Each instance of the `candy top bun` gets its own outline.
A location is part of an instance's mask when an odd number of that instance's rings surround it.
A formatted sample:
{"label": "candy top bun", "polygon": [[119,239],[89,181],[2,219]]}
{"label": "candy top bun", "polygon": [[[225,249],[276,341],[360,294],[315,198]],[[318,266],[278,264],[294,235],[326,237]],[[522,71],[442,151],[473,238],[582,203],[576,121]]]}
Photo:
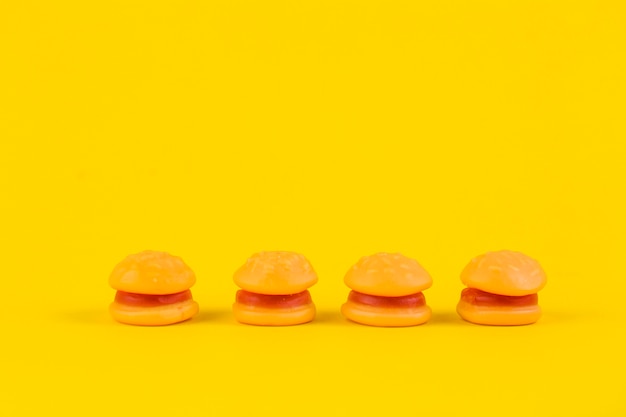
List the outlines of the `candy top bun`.
{"label": "candy top bun", "polygon": [[345,284],[355,291],[371,295],[393,297],[404,296],[420,292],[432,286],[432,279],[428,272],[415,260],[404,256],[398,253],[391,254],[387,253],[378,253],[373,255],[361,258],[348,272],[344,278]]}
{"label": "candy top bun", "polygon": [[520,252],[502,250],[481,255],[471,260],[461,273],[461,280],[466,286],[495,294],[511,296],[522,296],[536,293],[546,285],[546,275],[539,263],[535,260]]}
{"label": "candy top bun", "polygon": [[318,278],[309,261],[302,255],[297,253],[284,251],[270,251],[253,254],[234,274],[234,282],[244,290],[256,293],[270,295],[287,295],[302,292],[316,283]]}
{"label": "candy top bun", "polygon": [[179,257],[171,255],[165,252],[151,251],[146,251],[130,255],[116,265],[109,278],[109,284],[115,289],[122,291],[141,294],[161,295],[178,293],[186,290],[193,286],[196,280],[194,272]]}

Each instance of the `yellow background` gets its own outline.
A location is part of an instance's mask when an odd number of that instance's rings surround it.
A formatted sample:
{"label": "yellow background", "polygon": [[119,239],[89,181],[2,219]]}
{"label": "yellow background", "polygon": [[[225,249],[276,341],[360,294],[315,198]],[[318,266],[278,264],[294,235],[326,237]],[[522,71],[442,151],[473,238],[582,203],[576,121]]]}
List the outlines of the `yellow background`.
{"label": "yellow background", "polygon": [[[622,1],[475,1],[426,2],[366,1],[206,1],[0,2],[0,216],[2,305],[0,415],[305,415],[617,416],[626,411],[624,319],[625,262],[626,14]],[[475,254],[502,248],[520,250],[540,260],[550,279],[539,298],[545,314],[537,325],[512,328],[479,327],[460,321],[454,310],[461,288],[459,272]],[[106,310],[115,293],[107,284],[108,273],[125,255],[149,248],[181,255],[199,278],[193,292],[202,312],[193,321],[169,327],[145,328],[120,325],[111,321]],[[347,323],[337,310],[348,294],[342,276],[359,257],[379,251],[399,251],[420,261],[436,281],[425,294],[435,314],[427,325],[404,329],[373,328]],[[256,251],[280,249],[305,253],[321,278],[311,291],[320,313],[313,323],[288,329],[238,325],[229,313],[234,296],[233,271]]]}

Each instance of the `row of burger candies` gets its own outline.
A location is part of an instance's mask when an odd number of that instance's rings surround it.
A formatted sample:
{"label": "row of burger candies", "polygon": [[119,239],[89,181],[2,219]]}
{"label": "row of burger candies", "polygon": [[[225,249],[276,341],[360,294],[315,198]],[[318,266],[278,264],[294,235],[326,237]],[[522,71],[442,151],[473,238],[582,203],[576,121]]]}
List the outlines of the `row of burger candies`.
{"label": "row of burger candies", "polygon": [[[422,292],[432,285],[431,275],[415,260],[398,253],[378,253],[360,259],[345,275],[344,282],[351,290],[340,311],[349,321],[372,326],[395,327],[413,326],[425,323],[431,318],[432,312]],[[505,250],[485,253],[471,260],[461,273],[461,280],[467,287],[462,292],[457,307],[458,314],[468,322],[487,325],[524,325],[536,322],[541,316],[537,293],[546,283],[545,272],[536,260],[520,252]],[[199,308],[190,291],[196,280],[195,274],[181,258],[165,252],[145,251],[127,257],[116,266],[110,275],[109,284],[118,291],[109,309],[113,318],[122,323],[137,325],[169,325],[190,319],[198,313]],[[308,289],[317,282],[318,276],[310,263],[302,254],[283,251],[267,251],[254,254],[234,273],[234,281],[241,289],[237,291],[233,309],[234,318],[243,324],[277,326],[304,324],[315,319],[316,309]]]}

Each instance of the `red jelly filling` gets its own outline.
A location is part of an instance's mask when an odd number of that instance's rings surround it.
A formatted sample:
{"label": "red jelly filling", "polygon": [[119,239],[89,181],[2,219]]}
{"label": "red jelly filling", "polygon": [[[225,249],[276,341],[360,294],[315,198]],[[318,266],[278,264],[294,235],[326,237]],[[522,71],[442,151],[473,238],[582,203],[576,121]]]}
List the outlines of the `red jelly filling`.
{"label": "red jelly filling", "polygon": [[461,299],[471,304],[479,306],[509,306],[516,307],[537,305],[538,300],[537,294],[533,294],[521,296],[510,296],[494,294],[473,288],[465,288],[462,292]]}
{"label": "red jelly filling", "polygon": [[267,295],[250,292],[243,290],[239,290],[236,294],[236,301],[239,303],[257,307],[278,308],[291,308],[311,304],[312,300],[308,290],[296,294],[286,295]]}
{"label": "red jelly filling", "polygon": [[396,308],[411,308],[423,306],[425,305],[425,298],[422,292],[417,293],[405,296],[395,297],[376,296],[362,293],[353,290],[349,293],[348,300],[359,303],[375,307]]}
{"label": "red jelly filling", "polygon": [[117,291],[115,298],[115,301],[121,304],[140,307],[154,307],[186,301],[192,299],[192,296],[190,290],[185,291],[173,294],[161,295],[154,295],[131,293],[121,291]]}

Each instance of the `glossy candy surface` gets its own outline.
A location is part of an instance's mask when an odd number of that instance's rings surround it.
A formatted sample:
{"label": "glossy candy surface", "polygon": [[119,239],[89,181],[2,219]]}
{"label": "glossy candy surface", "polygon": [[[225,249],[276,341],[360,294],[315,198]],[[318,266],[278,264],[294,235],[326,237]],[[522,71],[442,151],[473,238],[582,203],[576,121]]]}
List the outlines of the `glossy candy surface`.
{"label": "glossy candy surface", "polygon": [[311,302],[304,304],[284,306],[253,305],[240,302],[235,302],[233,306],[233,313],[236,320],[245,324],[275,326],[287,326],[307,323],[314,319],[316,312],[315,305]]}
{"label": "glossy candy surface", "polygon": [[536,304],[520,306],[503,305],[487,306],[473,304],[461,299],[457,306],[457,313],[465,320],[476,324],[493,325],[523,325],[535,323],[541,316],[541,308]]}
{"label": "glossy candy surface", "polygon": [[357,323],[373,326],[386,327],[402,327],[419,325],[427,322],[431,317],[432,313],[430,308],[426,304],[410,307],[405,307],[382,305],[377,306],[365,304],[348,299],[348,301],[342,305],[341,310],[342,314],[348,319]]}
{"label": "glossy candy surface", "polygon": [[470,261],[461,273],[461,281],[467,286],[495,294],[514,296],[522,296],[536,293],[546,285],[546,275],[538,261],[522,253],[508,250],[502,250],[485,253],[476,257]]}
{"label": "glossy candy surface", "polygon": [[153,251],[148,250],[128,256],[115,266],[109,278],[110,285],[115,289],[131,293],[160,295],[167,294],[172,294],[184,291],[192,287],[196,280],[194,272],[187,266],[181,258],[165,252]]}
{"label": "glossy candy surface", "polygon": [[297,294],[285,295],[268,295],[255,293],[243,290],[239,290],[236,294],[236,302],[251,306],[273,308],[291,308],[300,307],[312,303],[312,299],[308,290]]}
{"label": "glossy candy surface", "polygon": [[128,306],[147,307],[153,307],[166,305],[180,302],[192,299],[190,289],[182,292],[173,294],[159,295],[139,294],[120,291],[116,292],[115,301]]}
{"label": "glossy candy surface", "polygon": [[420,293],[397,297],[392,297],[376,296],[357,292],[353,290],[349,293],[348,300],[353,302],[375,307],[392,308],[406,308],[419,307],[425,305],[425,297],[420,291]]}
{"label": "glossy candy surface", "polygon": [[533,294],[522,296],[505,296],[491,293],[472,288],[465,288],[462,292],[461,297],[463,300],[471,304],[479,306],[529,306],[536,305],[538,301],[538,294]]}
{"label": "glossy candy surface", "polygon": [[398,253],[378,253],[373,255],[363,257],[345,274],[344,283],[350,288],[361,293],[392,297],[404,296],[420,292],[432,286],[432,279],[426,270],[415,260]]}
{"label": "glossy candy surface", "polygon": [[236,271],[233,277],[235,284],[241,288],[250,292],[272,295],[295,294],[301,292],[314,285],[318,280],[317,275],[310,263],[303,255],[294,252],[280,251],[267,251],[254,254]]}
{"label": "glossy candy surface", "polygon": [[199,309],[198,303],[191,299],[175,303],[149,307],[128,305],[116,302],[111,303],[109,310],[113,318],[122,323],[135,325],[152,326],[156,326],[173,324],[188,320],[198,313]]}

